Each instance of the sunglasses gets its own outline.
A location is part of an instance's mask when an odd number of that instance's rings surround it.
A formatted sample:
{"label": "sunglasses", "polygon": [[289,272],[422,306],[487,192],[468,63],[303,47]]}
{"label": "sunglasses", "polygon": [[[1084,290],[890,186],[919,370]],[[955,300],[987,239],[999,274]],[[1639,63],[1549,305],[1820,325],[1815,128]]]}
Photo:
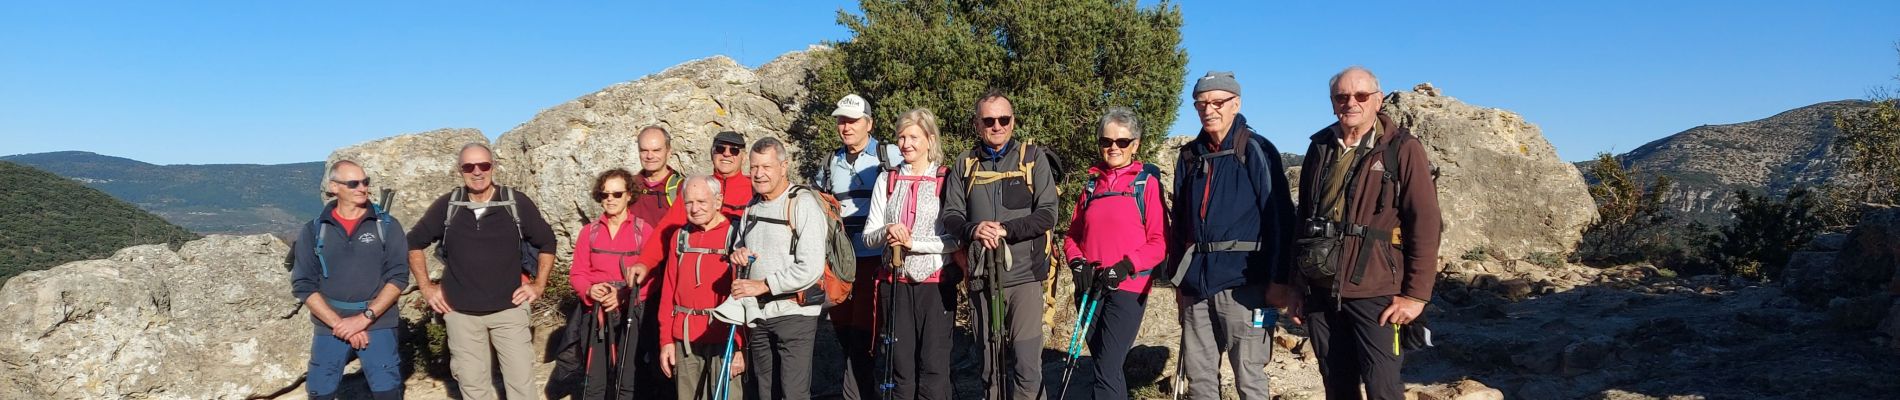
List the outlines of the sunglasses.
{"label": "sunglasses", "polygon": [[343,180],[331,179],[332,182],[344,185],[347,189],[357,189],[360,187],[366,187],[370,186],[371,182],[369,178],[365,178],[360,180],[349,180],[347,181]]}
{"label": "sunglasses", "polygon": [[735,156],[740,154],[743,150],[742,146],[722,144],[715,146],[714,151],[715,154],[720,154],[730,156]]}
{"label": "sunglasses", "polygon": [[1013,116],[1003,116],[999,117],[985,117],[978,119],[985,128],[1011,125],[1013,121]]}
{"label": "sunglasses", "polygon": [[594,194],[597,201],[603,200],[611,198],[614,199],[618,199],[629,196],[631,193],[627,191],[616,191],[612,192],[599,192]]}
{"label": "sunglasses", "polygon": [[482,162],[480,163],[465,163],[461,165],[461,171],[464,173],[473,173],[478,169],[484,172],[492,170],[493,162]]}
{"label": "sunglasses", "polygon": [[1238,96],[1231,96],[1227,98],[1219,100],[1195,101],[1193,104],[1197,110],[1205,109],[1210,106],[1217,108],[1224,106],[1224,104],[1238,98]]}
{"label": "sunglasses", "polygon": [[1330,99],[1335,103],[1347,103],[1349,98],[1355,102],[1367,102],[1372,95],[1378,94],[1378,92],[1360,92],[1347,94],[1343,93],[1339,94],[1333,94]]}
{"label": "sunglasses", "polygon": [[1125,149],[1130,147],[1138,139],[1132,138],[1124,138],[1112,139],[1103,137],[1098,139],[1098,144],[1103,148],[1108,148],[1112,147]]}

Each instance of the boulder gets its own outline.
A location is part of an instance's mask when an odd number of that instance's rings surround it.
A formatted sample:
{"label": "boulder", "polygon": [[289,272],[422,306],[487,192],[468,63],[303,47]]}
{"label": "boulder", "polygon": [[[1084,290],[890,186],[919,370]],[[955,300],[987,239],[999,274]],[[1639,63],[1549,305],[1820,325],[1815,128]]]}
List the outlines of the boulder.
{"label": "boulder", "polygon": [[[571,254],[574,232],[601,212],[589,194],[595,176],[613,167],[639,171],[636,137],[641,128],[658,125],[671,133],[673,153],[667,163],[685,174],[708,174],[712,136],[721,131],[738,131],[751,140],[770,136],[785,139],[799,112],[803,81],[810,69],[815,49],[781,56],[756,70],[747,69],[728,57],[718,56],[691,61],[631,82],[620,83],[544,110],[528,121],[500,136],[496,144],[497,160],[516,169],[507,182],[517,185],[536,201],[561,240],[558,271],[564,271]],[[788,151],[796,155],[799,144],[787,140]]]}
{"label": "boulder", "polygon": [[1562,161],[1537,127],[1519,115],[1506,110],[1474,106],[1443,95],[1426,84],[1420,89],[1395,92],[1387,96],[1384,112],[1419,138],[1426,148],[1434,165],[1440,169],[1437,181],[1439,201],[1445,224],[1440,254],[1441,260],[1454,258],[1480,246],[1501,259],[1524,259],[1535,253],[1573,253],[1585,227],[1598,216],[1582,176],[1575,166]]}
{"label": "boulder", "polygon": [[[394,190],[393,199],[386,205],[389,213],[400,221],[405,229],[409,229],[435,200],[445,193],[462,184],[459,174],[459,151],[464,145],[475,142],[488,143],[487,138],[477,129],[440,129],[424,132],[394,136],[345,147],[332,152],[325,162],[325,170],[339,160],[353,160],[363,167],[374,184],[373,190]],[[511,183],[508,165],[497,166],[497,182]],[[434,257],[427,257],[432,276],[439,276],[443,264]],[[427,254],[434,254],[432,247]]]}
{"label": "boulder", "polygon": [[307,311],[291,298],[285,244],[268,234],[247,236],[214,235],[185,244],[175,252],[160,244],[125,248],[107,259],[74,262],[43,271],[24,273],[8,281],[0,293],[0,366],[0,398],[156,398],[239,399],[273,396],[299,384],[306,368],[312,330]]}
{"label": "boulder", "polygon": [[1408,388],[1404,396],[1409,400],[1504,400],[1503,392],[1475,380],[1465,379],[1453,383],[1419,386]]}
{"label": "boulder", "polygon": [[[1784,270],[1783,287],[1787,293],[1813,305],[1824,304],[1836,297],[1859,297],[1890,290],[1900,270],[1895,267],[1900,264],[1900,207],[1882,206],[1867,211],[1839,246],[1840,250],[1835,253],[1815,251],[1795,253]],[[1827,247],[1831,245],[1810,244],[1816,247]]]}

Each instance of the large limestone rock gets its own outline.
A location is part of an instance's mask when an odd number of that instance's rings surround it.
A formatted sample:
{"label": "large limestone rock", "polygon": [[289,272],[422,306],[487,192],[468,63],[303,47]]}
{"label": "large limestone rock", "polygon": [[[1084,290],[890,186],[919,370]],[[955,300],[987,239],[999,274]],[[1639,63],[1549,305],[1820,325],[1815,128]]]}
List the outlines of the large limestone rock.
{"label": "large limestone rock", "polygon": [[[1473,248],[1484,247],[1495,257],[1522,259],[1533,253],[1572,253],[1585,226],[1598,216],[1581,174],[1573,165],[1563,162],[1535,125],[1506,110],[1473,106],[1439,94],[1439,89],[1424,84],[1409,92],[1393,92],[1386,97],[1385,112],[1420,138],[1441,174],[1437,181],[1440,205],[1445,221],[1440,261],[1454,260]],[[1153,161],[1171,176],[1176,152],[1193,137],[1169,137]],[[1274,143],[1284,151],[1304,151],[1307,144],[1303,143]],[[1289,165],[1289,180],[1298,182],[1298,165]]]}
{"label": "large limestone rock", "polygon": [[1494,255],[1510,259],[1523,259],[1534,253],[1573,253],[1585,227],[1598,216],[1580,172],[1572,165],[1562,161],[1537,127],[1520,116],[1506,110],[1473,106],[1449,97],[1437,95],[1438,90],[1425,83],[1413,91],[1388,94],[1384,111],[1421,140],[1441,174],[1437,181],[1440,205],[1445,221],[1440,260],[1452,260],[1481,245]]}
{"label": "large limestone rock", "polygon": [[[668,163],[686,174],[709,174],[711,137],[719,131],[730,130],[744,133],[750,141],[769,136],[785,139],[798,113],[803,91],[802,82],[809,73],[813,50],[784,55],[753,71],[726,57],[718,56],[691,61],[638,80],[614,85],[548,109],[498,138],[497,159],[515,169],[514,182],[536,200],[561,239],[560,261],[569,259],[574,232],[601,212],[589,194],[595,175],[612,168],[640,169],[635,140],[639,130],[652,124],[664,127],[672,133],[674,153]],[[796,153],[799,144],[788,141],[788,151]]]}
{"label": "large limestone rock", "polygon": [[[353,160],[363,166],[377,190],[389,189],[395,192],[388,211],[407,226],[417,220],[434,200],[462,183],[458,174],[459,150],[468,143],[488,143],[487,138],[477,129],[440,129],[419,133],[399,135],[358,144],[336,150],[325,160],[325,171],[337,161],[346,159]],[[502,164],[498,181],[512,185],[511,167]]]}
{"label": "large limestone rock", "polygon": [[307,312],[291,297],[285,256],[290,248],[270,235],[236,236],[215,235],[186,244],[176,253],[159,244],[125,248],[108,259],[73,262],[46,271],[28,272],[9,280],[0,293],[0,398],[130,398],[239,399],[273,395],[300,382],[308,357],[310,325]]}
{"label": "large limestone rock", "polygon": [[[410,229],[432,203],[443,194],[462,184],[459,174],[459,151],[465,144],[478,142],[488,143],[487,139],[478,129],[441,129],[418,133],[400,135],[371,141],[335,150],[325,161],[325,170],[339,160],[353,160],[363,167],[377,191],[394,190],[392,200],[387,204],[388,212],[402,223],[405,229]],[[510,179],[525,174],[510,174],[517,169],[506,165],[498,165],[497,181],[510,186],[521,179]],[[427,257],[432,276],[439,276],[442,266],[441,261],[434,257]],[[425,252],[434,255],[432,247]]]}

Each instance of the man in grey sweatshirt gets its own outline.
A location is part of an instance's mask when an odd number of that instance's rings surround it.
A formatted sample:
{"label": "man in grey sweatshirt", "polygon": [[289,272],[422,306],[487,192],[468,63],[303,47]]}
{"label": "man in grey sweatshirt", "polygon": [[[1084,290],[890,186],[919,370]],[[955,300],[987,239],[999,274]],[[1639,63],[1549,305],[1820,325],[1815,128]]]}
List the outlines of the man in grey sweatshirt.
{"label": "man in grey sweatshirt", "polygon": [[741,241],[731,255],[733,265],[744,271],[732,285],[734,299],[753,299],[756,311],[749,312],[747,338],[747,368],[754,383],[752,390],[762,398],[802,400],[809,398],[813,346],[823,296],[801,303],[798,293],[814,287],[823,274],[825,258],[827,218],[816,193],[804,188],[794,188],[788,183],[784,144],[774,138],[767,137],[756,141],[750,151],[751,178],[756,195],[741,223]]}

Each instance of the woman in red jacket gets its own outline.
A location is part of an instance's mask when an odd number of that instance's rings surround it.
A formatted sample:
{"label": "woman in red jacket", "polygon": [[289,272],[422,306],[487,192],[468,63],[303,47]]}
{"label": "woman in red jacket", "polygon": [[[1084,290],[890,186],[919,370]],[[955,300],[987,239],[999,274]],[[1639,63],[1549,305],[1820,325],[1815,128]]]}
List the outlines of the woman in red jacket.
{"label": "woman in red jacket", "polygon": [[1064,244],[1070,267],[1075,272],[1078,294],[1095,287],[1100,302],[1093,315],[1094,327],[1088,331],[1087,345],[1095,357],[1093,399],[1127,399],[1127,387],[1123,372],[1124,362],[1139,329],[1153,269],[1164,260],[1166,251],[1166,220],[1162,200],[1163,193],[1158,168],[1134,160],[1140,145],[1141,129],[1133,110],[1116,106],[1108,110],[1101,119],[1098,139],[1103,159],[1089,168],[1091,179],[1077,204]]}
{"label": "woman in red jacket", "polygon": [[[640,308],[633,306],[645,300],[646,291],[626,290],[625,268],[634,265],[634,257],[648,236],[650,227],[629,217],[627,210],[632,197],[628,187],[634,176],[625,169],[616,168],[604,172],[597,177],[591,192],[603,209],[603,214],[587,225],[577,234],[569,281],[586,307],[592,328],[581,341],[585,349],[582,354],[586,379],[580,399],[607,399],[609,392],[619,393],[619,398],[631,397],[635,378],[632,347],[624,345],[637,342],[636,333],[621,326],[627,320],[639,321]],[[608,375],[609,370],[621,371],[618,378]],[[617,363],[619,368],[608,368],[609,363]],[[630,318],[623,313],[635,313]]]}

